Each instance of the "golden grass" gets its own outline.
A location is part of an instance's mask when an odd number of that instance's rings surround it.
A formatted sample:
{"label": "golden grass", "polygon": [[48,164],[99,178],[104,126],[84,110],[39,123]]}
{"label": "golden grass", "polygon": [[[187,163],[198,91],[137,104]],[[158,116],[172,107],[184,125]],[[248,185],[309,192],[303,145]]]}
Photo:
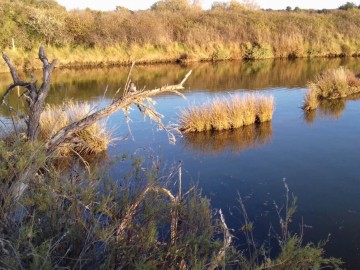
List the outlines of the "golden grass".
{"label": "golden grass", "polygon": [[306,94],[303,109],[307,111],[313,110],[317,108],[320,100],[327,99],[334,99],[343,98],[360,92],[360,80],[356,77],[354,73],[342,67],[328,70],[317,76],[314,81],[308,84],[309,92]]}
{"label": "golden grass", "polygon": [[273,96],[267,97],[263,96],[259,96],[258,99],[259,100],[255,103],[257,107],[256,108],[256,114],[258,118],[259,122],[266,122],[271,120],[273,115],[274,107],[274,100]]}
{"label": "golden grass", "polygon": [[314,110],[318,107],[319,103],[318,96],[316,88],[316,85],[313,83],[311,83],[308,85],[309,89],[308,93],[305,95],[303,109],[306,111],[310,111]]}
{"label": "golden grass", "polygon": [[260,123],[272,120],[274,108],[274,100],[272,96],[268,97],[264,96],[257,96],[248,94],[243,97],[236,95],[232,95],[229,99],[223,98],[217,98],[198,107],[194,105],[189,108],[182,110],[180,114],[180,130],[185,133],[192,132],[200,132],[212,130],[220,131],[225,130],[234,129],[253,124],[256,122]]}
{"label": "golden grass", "polygon": [[[83,103],[68,101],[61,106],[55,105],[47,105],[40,117],[40,134],[43,139],[47,139],[58,132],[63,127],[80,120],[91,113],[92,109],[89,103]],[[86,129],[78,131],[72,135],[71,142],[67,143],[58,153],[64,155],[74,151],[81,155],[86,155],[94,153],[98,153],[106,150],[108,145],[111,141],[111,133],[105,128],[105,124],[102,122],[97,122]]]}

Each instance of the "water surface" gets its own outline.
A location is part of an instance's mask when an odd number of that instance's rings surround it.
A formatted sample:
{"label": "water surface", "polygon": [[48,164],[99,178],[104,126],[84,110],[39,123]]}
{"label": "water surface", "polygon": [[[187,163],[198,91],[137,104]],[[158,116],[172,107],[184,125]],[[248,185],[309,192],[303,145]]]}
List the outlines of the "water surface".
{"label": "water surface", "polygon": [[[327,255],[342,257],[347,263],[348,269],[359,269],[360,227],[360,168],[359,164],[360,102],[357,96],[347,100],[322,103],[317,112],[305,115],[301,109],[307,83],[325,69],[345,66],[356,73],[360,73],[360,59],[300,59],[292,61],[270,60],[244,63],[240,62],[197,63],[185,66],[173,65],[138,66],[133,70],[132,77],[138,87],[148,89],[178,82],[192,68],[193,73],[186,84],[188,88],[183,91],[186,99],[173,95],[155,97],[157,110],[164,115],[164,123],[176,123],[181,109],[194,104],[201,104],[212,98],[234,94],[257,93],[274,96],[276,107],[272,122],[259,126],[251,126],[232,131],[186,135],[182,137],[178,136],[176,145],[169,144],[166,134],[157,130],[156,125],[148,120],[144,120],[136,108],[130,113],[131,135],[128,129],[122,112],[117,112],[108,119],[107,125],[114,130],[114,136],[128,139],[113,144],[108,150],[109,159],[124,153],[160,156],[165,164],[172,164],[182,160],[185,187],[197,182],[214,207],[223,209],[230,227],[238,229],[242,226],[237,201],[239,193],[243,196],[249,216],[255,223],[255,232],[258,243],[266,239],[270,223],[276,228],[274,201],[283,205],[285,192],[283,182],[284,178],[292,191],[299,199],[293,229],[298,230],[301,219],[306,224],[305,241],[319,241],[331,234],[327,249]],[[108,104],[118,89],[124,86],[128,73],[128,68],[73,70],[56,70],[48,103],[59,104],[65,99],[88,101],[99,107]],[[11,81],[7,74],[0,74],[0,94]],[[10,96],[10,103],[15,107],[21,107],[17,99],[21,91]],[[112,171],[113,177],[120,177],[124,169],[115,167]],[[2,108],[2,120],[10,115]]]}

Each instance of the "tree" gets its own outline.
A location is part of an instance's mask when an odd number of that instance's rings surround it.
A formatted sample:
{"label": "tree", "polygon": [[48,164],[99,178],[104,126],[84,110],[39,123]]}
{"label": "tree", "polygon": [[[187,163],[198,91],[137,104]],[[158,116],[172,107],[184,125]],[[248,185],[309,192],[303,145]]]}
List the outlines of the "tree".
{"label": "tree", "polygon": [[352,2],[348,2],[345,4],[340,6],[338,9],[342,10],[346,10],[355,9],[357,7],[356,4],[355,4]]}
{"label": "tree", "polygon": [[158,11],[168,11],[172,12],[183,11],[189,9],[190,9],[191,6],[190,5],[189,0],[162,0],[155,3],[151,6],[151,10]]}
{"label": "tree", "polygon": [[229,9],[230,4],[226,2],[217,1],[213,2],[213,3],[211,7],[212,10],[219,9]]}
{"label": "tree", "polygon": [[292,12],[292,8],[289,6],[287,6],[286,9],[286,11],[290,12],[291,10]]}

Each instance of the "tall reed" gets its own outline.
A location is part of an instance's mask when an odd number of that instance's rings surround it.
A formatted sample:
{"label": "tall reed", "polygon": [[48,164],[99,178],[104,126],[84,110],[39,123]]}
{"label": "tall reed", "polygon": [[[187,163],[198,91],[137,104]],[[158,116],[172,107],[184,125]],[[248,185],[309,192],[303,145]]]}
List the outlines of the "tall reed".
{"label": "tall reed", "polygon": [[233,95],[229,98],[217,98],[204,104],[199,107],[195,105],[181,111],[180,116],[180,130],[185,133],[192,132],[199,132],[213,130],[221,131],[222,130],[235,129],[244,126],[269,121],[272,119],[274,108],[274,100],[272,96],[267,97],[262,95],[258,96],[247,94],[242,97],[238,95]]}

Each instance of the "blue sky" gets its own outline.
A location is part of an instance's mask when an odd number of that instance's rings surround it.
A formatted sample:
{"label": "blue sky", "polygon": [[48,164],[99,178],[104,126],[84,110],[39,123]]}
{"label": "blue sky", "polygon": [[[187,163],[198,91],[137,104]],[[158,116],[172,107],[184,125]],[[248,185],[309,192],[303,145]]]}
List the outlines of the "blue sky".
{"label": "blue sky", "polygon": [[[95,10],[114,10],[116,6],[122,6],[133,10],[143,9],[147,9],[158,0],[57,0],[58,3],[66,7],[68,10],[76,8],[83,9],[88,7]],[[293,8],[297,6],[301,8],[308,9],[312,8],[315,9],[322,9],[324,8],[329,9],[336,8],[343,4],[349,0],[330,0],[326,1],[322,0],[258,0],[257,2],[261,7],[265,9],[269,8],[276,9],[284,9],[288,6],[291,6]],[[201,0],[202,5],[204,9],[210,8],[214,0]],[[360,4],[360,1],[351,1],[358,5]],[[227,1],[218,0],[218,1],[227,2]]]}

